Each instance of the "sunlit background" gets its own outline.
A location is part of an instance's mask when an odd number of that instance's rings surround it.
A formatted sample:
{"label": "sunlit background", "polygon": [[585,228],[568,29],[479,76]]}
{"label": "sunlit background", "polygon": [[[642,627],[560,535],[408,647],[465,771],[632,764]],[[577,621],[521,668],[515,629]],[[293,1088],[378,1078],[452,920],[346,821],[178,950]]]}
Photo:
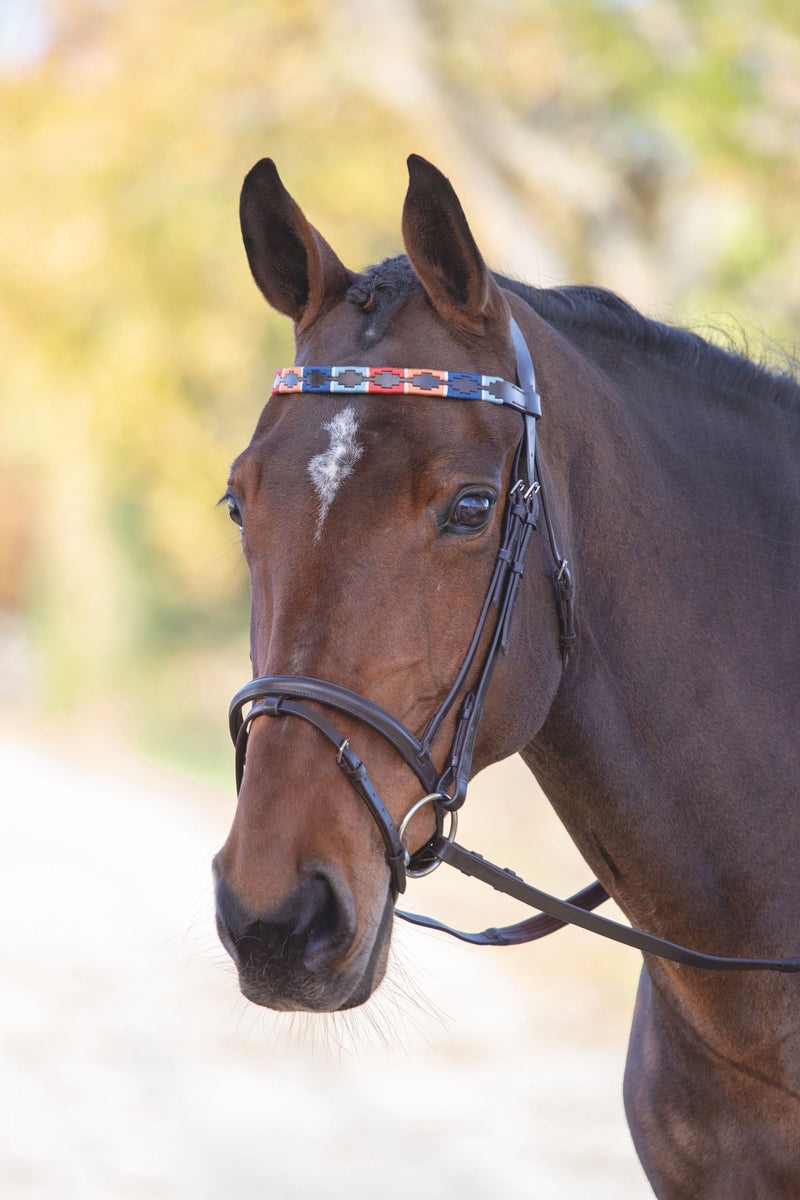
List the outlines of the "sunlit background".
{"label": "sunlit background", "polygon": [[[230,461],[249,438],[274,368],[292,359],[289,326],[267,310],[248,274],[237,225],[238,188],[247,169],[268,153],[313,222],[353,268],[397,252],[407,153],[422,153],[451,176],[489,263],[538,285],[588,281],[615,289],[645,311],[782,365],[794,355],[800,308],[800,14],[795,0],[51,0],[0,0],[0,787],[6,831],[5,912],[13,929],[2,969],[4,1052],[16,1115],[0,1168],[2,1196],[195,1198],[384,1195],[569,1198],[590,1180],[597,1196],[647,1195],[624,1130],[619,1093],[636,958],[567,932],[563,947],[483,954],[418,933],[403,936],[397,989],[345,1032],[287,1031],[239,1001],[211,929],[208,863],[231,815],[232,781],[224,718],[229,695],[247,677],[247,584],[234,531],[217,503]],[[586,881],[525,776],[512,767],[478,793],[478,834],[514,848],[528,840],[527,867],[561,890]],[[494,924],[499,901],[467,898],[455,906],[475,923]]]}

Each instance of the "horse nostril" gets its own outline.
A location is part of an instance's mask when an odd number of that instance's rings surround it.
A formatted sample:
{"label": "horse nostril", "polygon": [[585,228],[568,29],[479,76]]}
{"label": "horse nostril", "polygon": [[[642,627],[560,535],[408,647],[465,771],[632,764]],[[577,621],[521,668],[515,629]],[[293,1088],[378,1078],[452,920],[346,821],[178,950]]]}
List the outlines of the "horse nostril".
{"label": "horse nostril", "polygon": [[294,893],[272,912],[254,916],[246,911],[223,879],[217,882],[217,917],[221,940],[240,966],[267,970],[290,966],[310,971],[320,971],[348,948],[355,934],[354,906],[347,891],[318,870],[299,884]]}
{"label": "horse nostril", "polygon": [[230,954],[235,957],[235,947],[253,918],[248,912],[222,876],[218,874],[215,886],[216,908],[216,924],[221,941]]}
{"label": "horse nostril", "polygon": [[343,909],[329,880],[320,874],[310,880],[307,889],[309,907],[305,933],[303,961],[307,969],[313,970],[325,965],[349,944],[355,931],[353,923]]}

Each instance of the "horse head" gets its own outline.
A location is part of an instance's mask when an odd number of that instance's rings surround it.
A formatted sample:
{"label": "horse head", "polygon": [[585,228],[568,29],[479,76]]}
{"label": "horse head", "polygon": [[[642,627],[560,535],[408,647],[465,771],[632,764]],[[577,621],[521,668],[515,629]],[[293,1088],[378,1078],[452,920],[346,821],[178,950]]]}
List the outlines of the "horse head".
{"label": "horse head", "polygon": [[[798,385],[637,313],[617,297],[596,288],[534,289],[489,273],[448,180],[414,156],[402,219],[406,254],[357,274],[347,269],[294,203],[268,160],[249,173],[242,192],[242,230],[252,273],[268,302],[295,323],[296,363],[280,372],[250,444],[232,466],[227,495],[251,574],[253,680],[235,695],[230,716],[237,749],[238,804],[230,835],[215,861],[218,926],[248,999],[277,1009],[338,1010],[365,1002],[386,971],[394,908],[406,877],[442,859],[542,910],[554,928],[570,920],[646,952],[626,1071],[626,1106],[637,1150],[660,1198],[798,1195],[799,1008],[797,946],[798,880],[797,725],[800,655],[790,620],[798,590]],[[463,799],[470,774],[519,749],[600,883],[565,905],[459,846],[444,821]],[[571,576],[557,548],[567,539],[580,591],[580,642],[573,648]],[[633,927],[610,926],[588,911],[608,891],[620,904]],[[535,362],[547,418],[537,456]],[[536,916],[516,927],[520,941],[544,929]]]}
{"label": "horse head", "polygon": [[[326,695],[301,693],[307,720],[293,717],[291,701],[258,707],[262,678],[324,681],[357,697],[420,740],[428,729],[430,768],[439,779],[499,617],[487,593],[499,555],[523,424],[514,407],[398,392],[292,393],[292,384],[313,366],[405,369],[513,381],[518,368],[509,322],[514,311],[546,359],[545,324],[497,283],[485,265],[452,186],[436,168],[413,155],[402,223],[406,254],[358,275],[346,268],[286,191],[271,160],[260,161],[247,176],[241,194],[241,223],[250,269],[268,303],[295,323],[296,370],[263,410],[248,448],[233,463],[227,493],[231,517],[240,527],[251,580],[251,658],[255,680],[237,809],[229,836],[215,861],[218,927],[248,999],[278,1009],[337,1010],[365,1002],[385,974],[398,883],[390,871],[393,833],[427,790],[425,770],[414,771],[381,726],[361,719],[351,703],[331,717]],[[548,548],[534,537],[511,633],[512,655],[499,654],[474,740],[471,773],[525,746],[541,726],[560,682],[562,665]],[[412,855],[432,837],[437,814],[431,805],[421,807],[403,829],[403,847]],[[356,796],[341,762],[344,746],[366,770],[378,817]],[[342,740],[338,756],[325,729],[329,716]]]}

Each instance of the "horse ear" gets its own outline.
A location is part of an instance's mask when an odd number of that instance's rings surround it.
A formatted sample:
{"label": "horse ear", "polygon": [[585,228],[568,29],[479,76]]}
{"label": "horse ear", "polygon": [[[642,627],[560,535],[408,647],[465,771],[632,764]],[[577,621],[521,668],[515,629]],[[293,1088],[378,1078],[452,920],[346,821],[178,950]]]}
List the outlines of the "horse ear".
{"label": "horse ear", "polygon": [[342,296],[354,278],[320,234],[313,228],[284,186],[272,159],[262,159],[253,167],[244,180],[240,200],[240,223],[249,265],[256,283],[270,305],[293,320],[300,331]]}
{"label": "horse ear", "polygon": [[475,241],[455,191],[447,178],[434,166],[418,155],[408,157],[409,185],[403,209],[402,228],[407,254],[431,301],[441,316],[474,332],[483,333],[491,310],[502,300],[500,290],[492,278]]}

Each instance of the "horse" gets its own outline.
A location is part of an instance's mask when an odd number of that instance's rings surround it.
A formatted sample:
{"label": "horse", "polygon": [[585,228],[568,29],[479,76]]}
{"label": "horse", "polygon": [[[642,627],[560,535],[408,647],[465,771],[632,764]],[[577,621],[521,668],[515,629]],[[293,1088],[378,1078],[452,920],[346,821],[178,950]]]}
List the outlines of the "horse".
{"label": "horse", "polygon": [[[405,253],[358,273],[346,267],[287,192],[271,159],[256,163],[241,188],[241,226],[250,269],[268,304],[295,323],[296,364],[281,371],[249,445],[233,464],[225,495],[250,570],[252,682],[235,697],[232,727],[240,742],[238,803],[230,832],[215,860],[217,926],[248,1000],[279,1010],[330,1012],[363,1004],[385,976],[396,901],[407,871],[426,870],[453,838],[442,831],[475,772],[518,751],[586,861],[634,927],[719,957],[800,953],[799,639],[800,385],[694,333],[647,319],[615,295],[595,287],[535,288],[488,270],[451,183],[435,166],[412,154],[401,223]],[[792,973],[764,970],[715,972],[645,951],[624,1076],[625,1108],[635,1147],[654,1192],[662,1200],[749,1200],[800,1195],[800,983]]]}

